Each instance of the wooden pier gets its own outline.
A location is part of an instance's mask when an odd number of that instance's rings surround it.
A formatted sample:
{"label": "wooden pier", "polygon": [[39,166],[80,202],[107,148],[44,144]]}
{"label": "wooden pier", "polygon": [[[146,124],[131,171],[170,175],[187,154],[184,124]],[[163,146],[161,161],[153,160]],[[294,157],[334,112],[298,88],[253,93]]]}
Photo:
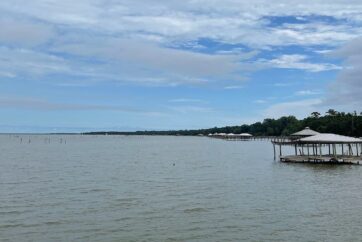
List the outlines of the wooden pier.
{"label": "wooden pier", "polygon": [[290,155],[292,156],[284,156],[280,157],[280,161],[282,162],[289,163],[307,163],[326,164],[333,164],[358,165],[362,165],[362,157],[342,156],[337,157],[329,156],[294,156]]}
{"label": "wooden pier", "polygon": [[209,134],[208,136],[209,138],[213,138],[220,139],[228,141],[260,141],[271,140],[275,140],[279,137],[275,136],[253,136],[249,134]]}

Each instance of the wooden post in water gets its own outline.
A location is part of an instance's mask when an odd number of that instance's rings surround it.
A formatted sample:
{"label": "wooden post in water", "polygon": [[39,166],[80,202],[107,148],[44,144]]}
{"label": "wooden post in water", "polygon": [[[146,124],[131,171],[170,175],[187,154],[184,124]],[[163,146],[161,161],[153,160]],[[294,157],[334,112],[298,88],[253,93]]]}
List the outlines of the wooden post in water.
{"label": "wooden post in water", "polygon": [[273,143],[273,147],[274,155],[274,160],[276,160],[276,156],[275,143]]}
{"label": "wooden post in water", "polygon": [[279,144],[279,157],[283,156],[282,155],[282,151],[281,144]]}
{"label": "wooden post in water", "polygon": [[342,155],[344,155],[344,145],[342,143]]}
{"label": "wooden post in water", "polygon": [[350,155],[351,153],[350,147],[348,143],[347,145],[347,154]]}
{"label": "wooden post in water", "polygon": [[315,149],[315,145],[314,144],[312,146],[313,150],[313,154],[315,157],[316,154]]}
{"label": "wooden post in water", "polygon": [[297,156],[298,155],[297,150],[297,145],[295,143],[294,147],[295,145],[295,155]]}
{"label": "wooden post in water", "polygon": [[307,148],[308,158],[310,156],[309,145],[307,143]]}
{"label": "wooden post in water", "polygon": [[358,158],[359,155],[358,144],[356,142],[356,155]]}

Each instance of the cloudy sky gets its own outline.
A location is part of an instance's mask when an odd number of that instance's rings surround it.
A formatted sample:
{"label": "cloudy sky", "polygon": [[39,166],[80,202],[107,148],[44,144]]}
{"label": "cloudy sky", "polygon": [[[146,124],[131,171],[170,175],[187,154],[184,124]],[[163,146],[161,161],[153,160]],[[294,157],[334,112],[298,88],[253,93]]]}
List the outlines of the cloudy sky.
{"label": "cloudy sky", "polygon": [[362,110],[362,0],[356,0],[284,0],[225,0],[221,1],[209,0],[61,0],[1,0],[0,8],[0,132],[38,132],[61,131],[170,129],[198,128],[249,123],[267,118],[277,118],[283,115],[294,115],[301,118],[307,116],[313,111],[325,112],[329,108],[345,111]]}

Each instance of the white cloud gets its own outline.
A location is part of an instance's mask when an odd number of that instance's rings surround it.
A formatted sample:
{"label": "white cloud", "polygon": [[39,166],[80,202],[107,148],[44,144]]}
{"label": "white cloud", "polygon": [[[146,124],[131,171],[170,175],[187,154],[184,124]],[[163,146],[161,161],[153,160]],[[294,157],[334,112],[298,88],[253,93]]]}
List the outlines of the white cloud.
{"label": "white cloud", "polygon": [[[281,41],[285,44],[312,45],[325,45],[330,46],[339,45],[358,36],[362,33],[360,29],[345,24],[329,23],[319,23],[311,22],[313,23],[297,24],[285,24],[280,27],[275,28],[273,35],[277,36],[279,41]],[[278,45],[284,45],[279,43],[278,43]]]}
{"label": "white cloud", "polygon": [[0,71],[0,77],[11,78],[15,78],[16,76],[17,75],[11,72],[5,71]]}
{"label": "white cloud", "polygon": [[[237,61],[239,60],[239,56],[235,55],[231,56],[219,55],[212,55],[167,48],[163,48],[155,44],[131,39],[100,39],[89,41],[84,39],[80,42],[75,44],[65,44],[58,47],[54,50],[86,56],[100,58],[106,60],[116,60],[122,62],[133,62],[134,64],[145,65],[156,69],[167,70],[185,74],[185,76],[189,75],[193,76],[203,75],[207,76],[223,74],[234,71],[237,67]],[[99,45],[100,41],[104,44]]]}
{"label": "white cloud", "polygon": [[[303,55],[284,55],[271,60],[261,60],[257,63],[251,63],[251,59],[260,54],[259,50],[289,45],[307,46],[312,45],[326,45],[331,48],[362,34],[362,29],[358,27],[362,22],[362,3],[358,1],[349,1],[347,7],[345,2],[340,0],[329,1],[327,5],[321,0],[305,3],[295,0],[278,0],[272,4],[266,0],[256,0],[252,3],[238,0],[215,1],[197,0],[188,0],[181,2],[173,0],[160,0],[151,2],[143,0],[136,1],[82,0],[74,1],[38,0],[32,1],[14,0],[10,1],[0,1],[1,24],[0,42],[8,47],[6,58],[11,59],[9,63],[0,60],[0,75],[9,78],[30,73],[34,75],[61,74],[86,77],[91,81],[101,80],[141,84],[178,86],[182,84],[199,85],[216,82],[228,89],[240,88],[242,86],[229,84],[244,80],[248,72],[265,67],[289,68],[316,72],[341,69],[337,65],[325,63],[313,63]],[[269,16],[296,16],[302,20],[321,15],[344,20],[340,22],[317,21],[295,24],[270,25]],[[256,50],[245,52],[239,48],[217,51],[213,54],[201,53],[202,47],[197,41],[204,38],[211,39],[220,44],[237,44],[246,45]],[[20,55],[20,50],[28,53]],[[55,61],[55,55],[61,56]]]}
{"label": "white cloud", "polygon": [[297,69],[304,70],[312,72],[317,72],[335,70],[339,70],[342,68],[338,66],[333,64],[325,63],[314,63],[308,62],[308,57],[304,55],[295,54],[293,55],[283,55],[279,57],[274,59],[268,60],[263,59],[259,60],[260,63],[264,63],[273,67],[278,68],[293,69]]}
{"label": "white cloud", "polygon": [[333,0],[326,3],[322,0],[316,0],[312,2],[303,2],[296,0],[281,0],[275,1],[271,5],[269,0],[255,0],[251,3],[246,1],[236,0],[215,1],[203,0],[186,0],[181,2],[173,0],[166,1],[162,0],[149,2],[143,0],[135,1],[127,0],[119,1],[97,0],[80,0],[76,1],[66,0],[61,1],[49,0],[26,1],[22,0],[0,1],[0,8],[6,13],[34,18],[56,25],[68,28],[75,28],[92,31],[97,30],[104,33],[119,34],[126,36],[135,36],[156,39],[170,43],[176,40],[193,40],[203,38],[208,38],[229,43],[243,43],[255,47],[275,46],[295,44],[306,45],[335,45],[355,37],[361,34],[361,29],[343,24],[323,22],[316,24],[292,24],[276,27],[268,26],[269,21],[263,17],[274,16],[304,16],[329,16],[339,19],[346,19],[357,23],[361,22],[362,5],[361,1],[351,1]]}
{"label": "white cloud", "polygon": [[53,55],[45,54],[27,49],[22,49],[2,47],[0,45],[0,75],[7,77],[12,78],[19,76],[27,76],[28,78],[37,76],[41,76],[52,73],[65,73],[70,72],[71,69],[64,59]]}
{"label": "white cloud", "polygon": [[270,118],[278,118],[282,116],[287,116],[292,115],[297,117],[298,118],[303,118],[309,116],[309,114],[315,111],[319,111],[324,110],[321,106],[322,100],[320,99],[306,99],[304,100],[296,101],[279,103],[272,105],[262,112],[264,116]]}
{"label": "white cloud", "polygon": [[[204,54],[159,47],[158,45],[119,39],[112,41],[105,45],[100,47],[97,41],[89,43],[85,41],[80,43],[60,46],[52,51],[57,53],[61,52],[68,55],[77,55],[82,58],[63,59],[60,55],[50,54],[28,49],[18,48],[0,47],[0,75],[8,78],[21,77],[32,78],[36,77],[39,78],[54,74],[59,74],[63,75],[62,80],[53,80],[61,83],[53,83],[59,85],[76,85],[86,77],[89,83],[95,80],[101,81],[128,82],[153,85],[169,85],[173,86],[182,84],[195,85],[203,85],[207,83],[219,81],[226,77],[230,80],[243,80],[236,73],[242,69],[242,65],[238,64],[239,56],[233,55],[220,55]],[[98,60],[98,63],[90,62],[87,59],[94,58]]]}
{"label": "white cloud", "polygon": [[324,54],[322,55],[327,54],[328,54],[332,52],[334,50],[327,49],[323,49],[321,50],[317,50],[313,51],[319,54]]}
{"label": "white cloud", "polygon": [[225,86],[224,89],[229,90],[242,89],[245,87],[241,85],[232,85],[230,86]]}
{"label": "white cloud", "polygon": [[2,17],[4,18],[0,18],[0,24],[1,28],[0,35],[0,44],[17,45],[27,47],[31,47],[43,44],[50,40],[51,38],[55,36],[55,32],[52,27],[46,24],[35,22],[23,20],[18,20]]}
{"label": "white cloud", "polygon": [[294,85],[297,83],[285,82],[280,82],[272,84],[276,87],[289,87]]}
{"label": "white cloud", "polygon": [[361,97],[362,89],[362,38],[357,38],[344,46],[338,50],[331,53],[330,52],[330,56],[343,59],[345,68],[338,74],[336,81],[332,83],[332,84],[328,90],[326,99],[324,102],[331,105],[342,105],[352,107],[359,109],[362,102],[362,95]]}
{"label": "white cloud", "polygon": [[259,104],[264,104],[268,102],[266,100],[258,99],[260,100],[255,100],[254,103]]}
{"label": "white cloud", "polygon": [[[271,59],[261,59],[254,61],[263,50],[283,51],[283,47],[312,50],[321,48],[315,52],[322,54],[332,54],[327,52],[362,34],[362,0],[331,0],[327,2],[323,0],[306,1],[296,0],[256,0],[252,1],[236,0],[187,0],[183,1],[175,0],[61,0],[13,0],[0,2],[0,77],[13,80],[34,78],[53,82],[57,85],[70,86],[99,81],[122,82],[131,82],[137,85],[160,85],[164,86],[217,84],[226,89],[241,89],[248,72],[265,68],[295,69],[312,72],[319,72],[333,70],[341,70],[340,74],[328,93],[328,100],[312,99],[275,104],[268,108],[263,115],[274,117],[292,114],[301,117],[307,116],[310,112],[324,110],[323,106],[342,103],[357,106],[362,104],[361,93],[362,60],[361,39],[355,41],[333,54],[346,60],[344,68],[332,64],[315,62],[305,55],[281,55]],[[53,103],[46,100],[10,100],[0,99],[0,107],[7,107],[46,110],[82,110],[93,109],[155,114],[146,110],[100,105],[71,105],[60,103]],[[201,102],[185,98],[168,102],[167,111],[186,115],[199,113],[210,123],[211,117],[225,124],[227,118]],[[270,17],[296,17],[301,23],[293,24],[270,20]],[[312,90],[303,90],[294,94],[305,97],[318,94]],[[294,85],[285,79],[274,85],[278,87]],[[274,103],[266,98],[255,103]],[[242,117],[228,118],[236,122]],[[233,44],[246,47],[234,49]],[[194,114],[189,120],[194,123]]]}
{"label": "white cloud", "polygon": [[300,96],[305,96],[316,95],[320,95],[321,93],[320,91],[308,90],[302,90],[295,92],[295,95]]}
{"label": "white cloud", "polygon": [[52,111],[66,110],[71,111],[85,111],[90,110],[107,111],[111,111],[131,113],[144,115],[157,116],[161,116],[165,114],[157,111],[148,110],[132,107],[128,107],[116,105],[109,105],[87,104],[67,103],[63,103],[53,102],[45,99],[24,97],[0,97],[0,108],[20,109],[29,110]]}
{"label": "white cloud", "polygon": [[[168,85],[189,84],[195,84],[200,85],[225,79],[239,81],[244,79],[238,73],[249,66],[244,67],[240,60],[247,58],[242,54],[227,55],[217,54],[208,54],[170,48],[164,47],[156,43],[141,41],[133,39],[115,38],[93,38],[89,40],[82,37],[77,38],[73,37],[66,41],[57,44],[52,50],[58,53],[63,53],[76,55],[88,58],[95,58],[102,61],[107,66],[112,69],[112,73],[119,73],[119,81],[127,81]],[[102,45],[98,45],[101,41]]]}

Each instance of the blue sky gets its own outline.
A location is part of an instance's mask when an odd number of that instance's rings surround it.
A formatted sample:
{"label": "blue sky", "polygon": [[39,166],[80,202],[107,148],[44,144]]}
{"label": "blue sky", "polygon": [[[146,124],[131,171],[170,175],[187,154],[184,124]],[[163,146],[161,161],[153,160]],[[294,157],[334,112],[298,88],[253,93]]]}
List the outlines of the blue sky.
{"label": "blue sky", "polygon": [[75,1],[37,0],[5,0],[0,2],[0,132],[32,132],[113,130],[188,129],[250,123],[267,118],[277,118],[283,115],[294,115],[302,119],[314,111],[326,112],[330,107],[341,111],[360,111],[362,86],[362,2],[354,0],[349,1],[335,0],[328,1],[266,0],[245,1],[237,0],[213,1],[133,0],[79,0]]}

